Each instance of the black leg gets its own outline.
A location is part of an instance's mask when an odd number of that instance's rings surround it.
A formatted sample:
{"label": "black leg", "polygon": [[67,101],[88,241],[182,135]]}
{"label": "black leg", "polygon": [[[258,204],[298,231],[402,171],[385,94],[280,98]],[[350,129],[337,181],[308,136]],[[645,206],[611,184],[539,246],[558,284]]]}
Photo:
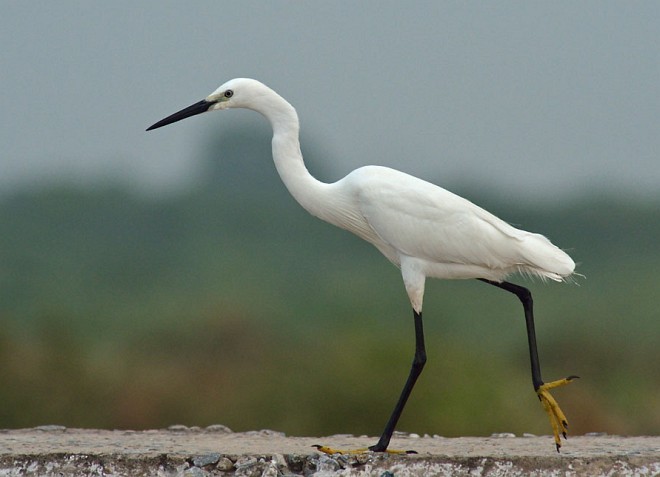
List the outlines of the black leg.
{"label": "black leg", "polygon": [[377,444],[368,448],[372,451],[381,452],[386,451],[395,428],[413,388],[426,362],[426,357],[423,328],[422,315],[414,310],[415,336],[415,353],[410,372],[406,382],[396,405]]}
{"label": "black leg", "polygon": [[559,452],[561,446],[560,439],[560,433],[565,439],[567,436],[567,431],[568,423],[564,414],[556,401],[549,392],[551,389],[568,384],[574,379],[578,378],[578,376],[570,376],[566,378],[551,382],[546,384],[542,381],[537,348],[534,326],[532,297],[530,291],[523,287],[507,282],[496,282],[484,279],[478,279],[484,282],[505,290],[516,295],[523,304],[527,329],[533,385],[539,399],[549,417],[553,430],[554,438],[557,452]]}
{"label": "black leg", "polygon": [[531,293],[527,288],[507,282],[496,282],[485,279],[478,279],[484,282],[505,290],[516,295],[522,303],[524,309],[529,347],[531,366],[532,378],[534,389],[538,390],[543,383],[541,376],[534,325],[533,308],[533,302]]}

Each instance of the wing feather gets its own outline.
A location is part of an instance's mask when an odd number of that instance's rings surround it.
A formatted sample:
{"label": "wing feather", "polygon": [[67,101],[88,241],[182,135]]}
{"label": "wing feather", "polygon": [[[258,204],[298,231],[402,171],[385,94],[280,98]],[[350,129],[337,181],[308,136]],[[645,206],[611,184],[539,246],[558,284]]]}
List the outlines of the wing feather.
{"label": "wing feather", "polygon": [[[435,263],[468,265],[497,270],[530,268],[530,272],[556,278],[541,272],[546,269],[551,273],[572,272],[572,260],[543,236],[517,229],[469,201],[435,185],[398,171],[375,166],[355,170],[353,180],[358,181],[360,186],[356,189],[359,210],[375,234],[385,243],[401,254]],[[559,272],[547,268],[557,256],[568,257],[569,263]],[[544,252],[539,254],[535,250]]]}

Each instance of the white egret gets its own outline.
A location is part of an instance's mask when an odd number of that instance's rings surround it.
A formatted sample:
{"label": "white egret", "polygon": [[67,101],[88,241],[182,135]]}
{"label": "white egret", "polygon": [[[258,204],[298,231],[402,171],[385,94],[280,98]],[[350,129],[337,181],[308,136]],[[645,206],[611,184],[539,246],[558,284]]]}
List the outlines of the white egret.
{"label": "white egret", "polygon": [[[392,413],[378,442],[368,449],[381,452],[387,451],[393,432],[414,385],[426,362],[422,315],[422,304],[426,277],[445,279],[477,279],[515,294],[522,303],[526,322],[533,386],[551,422],[557,451],[561,448],[560,433],[566,438],[567,420],[550,393],[550,389],[566,384],[577,376],[572,376],[548,383],[542,380],[536,344],[531,293],[526,288],[504,281],[510,274],[518,273],[561,281],[574,274],[575,263],[571,258],[542,235],[517,229],[469,201],[433,184],[393,169],[376,166],[361,167],[335,183],[323,183],[314,178],[305,167],[299,145],[299,121],[296,111],[285,99],[263,84],[253,79],[239,78],[225,83],[206,98],[156,123],[146,130],[152,130],[204,112],[234,108],[247,108],[262,114],[270,123],[273,129],[272,154],[277,171],[290,193],[312,215],[351,232],[371,243],[401,270],[403,281],[413,309],[415,336],[415,351],[410,373]],[[322,451],[333,452],[329,448],[319,447]]]}

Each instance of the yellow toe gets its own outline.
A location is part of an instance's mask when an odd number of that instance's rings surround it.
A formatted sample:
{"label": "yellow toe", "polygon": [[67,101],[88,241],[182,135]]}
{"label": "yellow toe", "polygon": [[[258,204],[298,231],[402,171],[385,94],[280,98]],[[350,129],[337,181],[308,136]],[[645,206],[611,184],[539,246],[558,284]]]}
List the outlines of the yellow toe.
{"label": "yellow toe", "polygon": [[[317,450],[328,455],[357,455],[372,452],[369,448],[347,449],[335,449],[327,446],[319,445],[313,445]],[[415,454],[418,452],[411,450],[400,450],[388,449],[383,452],[390,454]]]}
{"label": "yellow toe", "polygon": [[567,434],[568,422],[566,417],[554,397],[550,394],[550,390],[570,383],[574,379],[578,376],[570,376],[570,377],[544,384],[537,389],[537,394],[549,418],[553,431],[555,444],[558,452],[561,446],[560,435],[567,439]]}

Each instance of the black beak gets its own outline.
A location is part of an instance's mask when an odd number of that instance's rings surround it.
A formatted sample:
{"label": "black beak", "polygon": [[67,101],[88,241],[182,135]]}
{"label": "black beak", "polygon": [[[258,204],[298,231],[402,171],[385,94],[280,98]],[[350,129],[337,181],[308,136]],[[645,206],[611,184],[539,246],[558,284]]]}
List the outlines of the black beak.
{"label": "black beak", "polygon": [[184,119],[196,115],[209,111],[209,109],[215,102],[204,100],[202,100],[175,113],[161,120],[149,127],[146,131],[149,131]]}

